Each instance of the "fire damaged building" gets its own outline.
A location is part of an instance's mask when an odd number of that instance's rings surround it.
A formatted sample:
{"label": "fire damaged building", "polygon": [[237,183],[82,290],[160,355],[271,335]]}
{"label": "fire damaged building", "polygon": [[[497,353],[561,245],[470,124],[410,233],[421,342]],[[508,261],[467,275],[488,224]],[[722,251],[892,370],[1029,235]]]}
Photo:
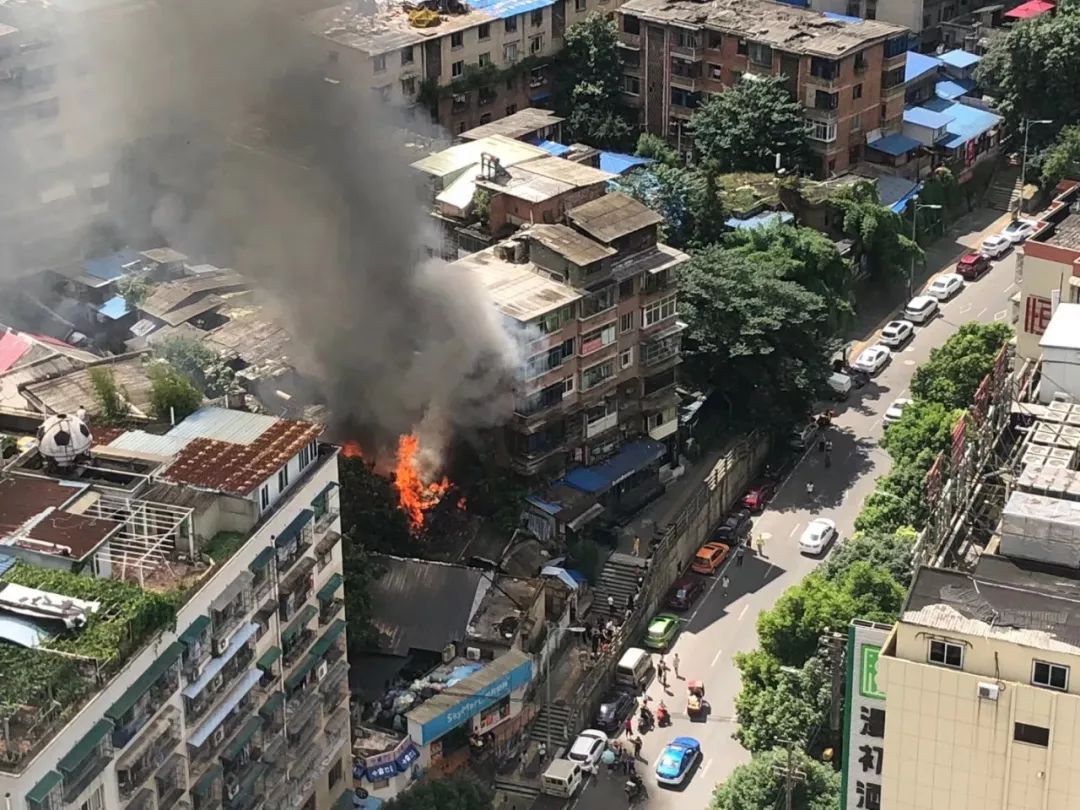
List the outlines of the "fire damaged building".
{"label": "fire damaged building", "polygon": [[524,228],[511,239],[459,260],[452,267],[476,273],[514,329],[527,336],[526,358],[506,445],[512,469],[526,476],[550,476],[576,465],[589,466],[613,459],[630,438],[647,438],[649,463],[657,462],[674,451],[678,424],[677,372],[683,323],[678,320],[675,272],[689,257],[657,240],[661,217],[625,194],[611,193],[569,210],[564,224],[539,224]]}

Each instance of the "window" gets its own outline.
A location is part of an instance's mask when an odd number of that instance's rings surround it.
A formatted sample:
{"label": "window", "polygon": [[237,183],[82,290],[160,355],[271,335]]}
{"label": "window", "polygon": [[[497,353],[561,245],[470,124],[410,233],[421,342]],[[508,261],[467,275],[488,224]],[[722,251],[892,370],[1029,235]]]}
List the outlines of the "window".
{"label": "window", "polygon": [[414,58],[414,49],[412,45],[401,49],[401,65],[404,66],[413,64]]}
{"label": "window", "polygon": [[511,63],[516,61],[518,57],[518,47],[516,43],[511,44],[504,45],[504,61]]}
{"label": "window", "polygon": [[332,789],[342,778],[343,770],[341,761],[339,758],[329,770],[328,779],[329,788]]}
{"label": "window", "polygon": [[633,348],[631,347],[620,353],[619,358],[620,369],[625,369],[630,367],[633,362]]}
{"label": "window", "polygon": [[876,20],[876,0],[867,0],[865,10],[865,19],[870,20]]}
{"label": "window", "polygon": [[265,511],[270,505],[269,485],[264,485],[260,491],[260,503],[261,511]]}
{"label": "window", "polygon": [[575,0],[575,12],[584,12],[587,8],[587,4],[586,0]]}
{"label": "window", "polygon": [[846,15],[852,17],[861,17],[861,12],[860,4],[859,0],[848,0],[846,8]]}
{"label": "window", "polygon": [[478,39],[482,41],[490,38],[490,24],[486,23],[478,26]]}
{"label": "window", "polygon": [[623,75],[623,91],[632,95],[640,95],[640,80],[636,77],[628,75]]}
{"label": "window", "polygon": [[710,31],[708,34],[707,47],[714,50],[722,50],[723,36],[719,33]]}
{"label": "window", "polygon": [[613,359],[596,365],[581,372],[581,391],[587,391],[615,375],[615,364]]}
{"label": "window", "polygon": [[744,56],[748,54],[748,44],[746,40],[740,38],[737,42],[737,54]]}
{"label": "window", "polygon": [[863,87],[861,83],[860,83],[853,86],[852,93],[852,99],[862,99],[862,91]]}
{"label": "window", "polygon": [[749,58],[752,63],[765,67],[770,67],[772,64],[772,50],[769,46],[758,43],[750,43],[748,51]]}
{"label": "window", "polygon": [[506,33],[511,33],[517,31],[517,16],[513,17],[509,17],[504,20],[504,29]]}
{"label": "window", "polygon": [[643,314],[642,327],[646,328],[654,324],[671,317],[676,314],[676,295],[671,295],[647,306],[643,308]]}
{"label": "window", "polygon": [[403,95],[408,96],[413,96],[416,91],[416,77],[409,77],[401,80],[401,86]]}
{"label": "window", "polygon": [[530,41],[530,53],[535,55],[540,53],[543,51],[544,43],[543,35],[534,36]]}
{"label": "window", "polygon": [[373,88],[374,94],[378,97],[380,101],[385,102],[389,100],[390,96],[390,89],[389,85]]}
{"label": "window", "polygon": [[1020,742],[1043,747],[1048,747],[1050,733],[1048,728],[1018,722],[1014,724],[1014,740]]}
{"label": "window", "polygon": [[543,9],[532,10],[530,19],[532,27],[540,27],[543,23]]}
{"label": "window", "polygon": [[671,101],[672,105],[682,107],[689,109],[696,109],[700,103],[700,96],[698,93],[681,88],[671,87]]}
{"label": "window", "polygon": [[838,71],[837,62],[830,60],[812,56],[810,69],[811,75],[818,78],[826,80],[831,80],[837,77]]}
{"label": "window", "polygon": [[582,335],[580,341],[580,354],[583,356],[594,352],[615,342],[616,338],[616,325],[614,322],[590,331]]}
{"label": "window", "polygon": [[963,645],[938,639],[930,639],[928,662],[959,669],[963,667]]}
{"label": "window", "polygon": [[455,62],[451,64],[451,72],[452,78],[460,77],[463,75],[464,65],[464,61],[460,60]]}
{"label": "window", "polygon": [[568,394],[574,392],[574,378],[575,377],[571,376],[564,379],[562,384],[563,388],[563,395]]}
{"label": "window", "polygon": [[507,105],[505,114],[508,116],[514,114],[517,110],[516,104]]}
{"label": "window", "polygon": [[459,31],[451,33],[450,40],[452,49],[458,49],[463,47],[464,32]]}
{"label": "window", "polygon": [[811,139],[824,142],[833,142],[836,138],[836,124],[822,121],[808,121],[808,137]]}
{"label": "window", "polygon": [[385,55],[381,55],[373,57],[373,70],[377,73],[385,71],[386,67],[386,60]]}
{"label": "window", "polygon": [[1068,688],[1069,667],[1065,666],[1036,660],[1033,665],[1032,684],[1064,691]]}
{"label": "window", "polygon": [[581,303],[581,318],[588,318],[612,307],[615,305],[615,292],[616,288],[614,284],[611,284],[593,292],[583,299]]}
{"label": "window", "polygon": [[631,278],[619,283],[618,291],[620,300],[625,300],[631,297],[635,294],[635,280]]}
{"label": "window", "polygon": [[624,333],[630,331],[634,328],[634,314],[632,311],[621,316],[620,323],[620,332]]}
{"label": "window", "polygon": [[486,52],[479,55],[478,62],[481,67],[488,66],[492,64],[491,56],[491,52]]}
{"label": "window", "polygon": [[686,49],[695,49],[699,47],[698,42],[699,42],[697,32],[680,29],[676,29],[675,44],[679,47]]}
{"label": "window", "polygon": [[838,108],[839,93],[835,93],[819,90],[815,92],[815,99],[814,108],[824,110],[834,110]]}
{"label": "window", "polygon": [[633,35],[640,35],[640,19],[633,15],[625,14],[622,16],[623,24],[623,32]]}
{"label": "window", "polygon": [[289,482],[288,473],[288,467],[286,466],[279,470],[278,477],[278,485],[279,491],[284,491],[287,487]]}
{"label": "window", "polygon": [[103,810],[104,806],[103,797],[103,786],[98,786],[85,802],[81,803],[80,810]]}

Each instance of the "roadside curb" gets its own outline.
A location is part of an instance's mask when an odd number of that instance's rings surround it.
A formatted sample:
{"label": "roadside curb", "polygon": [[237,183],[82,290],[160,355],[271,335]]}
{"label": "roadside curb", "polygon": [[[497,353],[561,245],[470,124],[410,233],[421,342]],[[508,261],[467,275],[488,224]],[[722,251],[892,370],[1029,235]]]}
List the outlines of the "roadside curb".
{"label": "roadside curb", "polygon": [[[863,350],[876,341],[876,336],[886,324],[895,319],[896,315],[895,310],[875,324],[868,334],[860,339],[849,341],[850,348],[847,357],[857,357]],[[977,243],[1004,228],[1012,219],[1012,213],[1004,213],[996,219],[988,226],[976,234]],[[957,253],[947,262],[931,272],[915,290],[915,294],[921,293],[932,279],[940,273],[950,268],[958,259],[962,253]]]}

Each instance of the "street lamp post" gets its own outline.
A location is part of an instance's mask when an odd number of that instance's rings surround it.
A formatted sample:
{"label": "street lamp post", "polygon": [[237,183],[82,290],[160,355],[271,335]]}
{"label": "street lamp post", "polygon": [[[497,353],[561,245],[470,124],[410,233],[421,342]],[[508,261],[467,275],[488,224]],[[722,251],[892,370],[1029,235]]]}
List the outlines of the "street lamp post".
{"label": "street lamp post", "polygon": [[1029,120],[1025,118],[1023,123],[1024,135],[1024,143],[1022,157],[1022,166],[1020,180],[1020,195],[1017,203],[1016,218],[1022,213],[1024,190],[1026,183],[1026,167],[1028,152],[1029,131],[1033,125],[1042,124],[1049,124],[1053,122],[1049,119]]}
{"label": "street lamp post", "polygon": [[[913,210],[912,241],[917,245],[917,218],[919,210],[939,210],[943,206],[935,204],[920,204],[917,195],[912,198]],[[913,250],[912,254],[907,282],[908,301],[912,298],[913,292],[913,281],[916,255]]]}

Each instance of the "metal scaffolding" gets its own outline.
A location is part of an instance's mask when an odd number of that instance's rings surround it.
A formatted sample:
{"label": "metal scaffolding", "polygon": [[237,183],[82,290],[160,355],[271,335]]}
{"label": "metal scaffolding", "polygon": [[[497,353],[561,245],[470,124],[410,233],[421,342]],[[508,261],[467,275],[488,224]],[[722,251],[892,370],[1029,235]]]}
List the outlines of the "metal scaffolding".
{"label": "metal scaffolding", "polygon": [[168,567],[170,558],[178,551],[189,559],[194,557],[193,509],[106,494],[101,494],[84,513],[88,517],[112,520],[122,524],[121,528],[98,553],[100,561],[110,565],[114,574],[122,579],[133,575],[142,586],[145,575],[164,566]]}

